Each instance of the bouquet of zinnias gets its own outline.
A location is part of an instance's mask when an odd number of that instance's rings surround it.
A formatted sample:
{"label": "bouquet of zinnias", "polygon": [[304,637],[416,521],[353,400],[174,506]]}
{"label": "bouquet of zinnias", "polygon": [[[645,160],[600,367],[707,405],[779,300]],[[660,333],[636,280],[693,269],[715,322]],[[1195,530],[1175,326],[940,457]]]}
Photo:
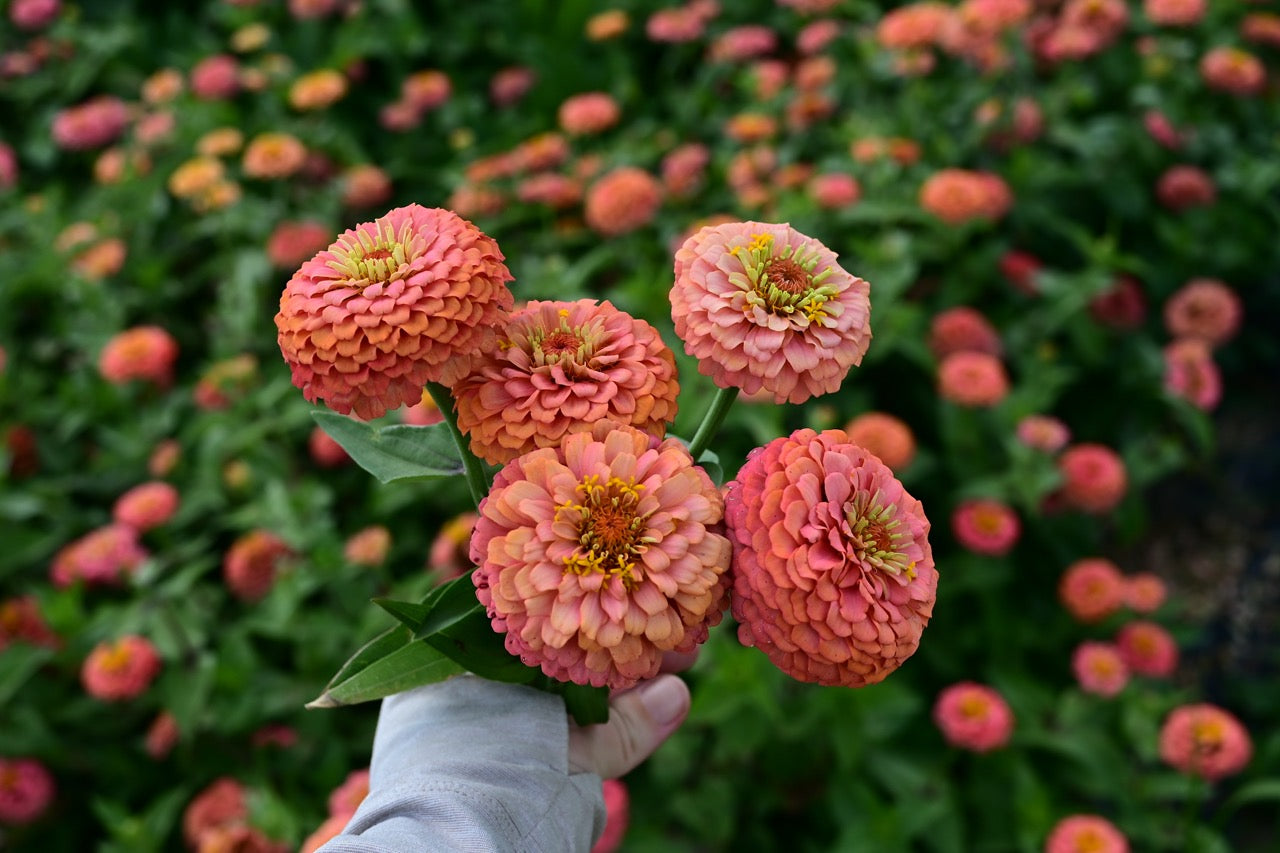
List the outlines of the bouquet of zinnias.
{"label": "bouquet of zinnias", "polygon": [[[276,319],[280,347],[304,396],[335,411],[314,413],[320,424],[361,466],[382,480],[464,477],[480,513],[469,545],[474,571],[435,589],[422,602],[376,601],[401,623],[355,653],[313,705],[326,707],[371,699],[467,671],[560,692],[581,724],[607,716],[607,692],[656,675],[665,652],[693,652],[731,606],[742,642],[761,648],[780,669],[803,681],[856,687],[881,681],[915,651],[932,611],[937,581],[923,509],[877,457],[837,431],[800,430],[757,449],[722,491],[712,440],[739,391],[795,404],[837,390],[871,343],[869,284],[841,268],[830,249],[782,224],[743,222],[704,227],[677,250],[671,299],[676,334],[720,389],[691,441],[664,435],[678,408],[676,359],[653,326],[606,303],[533,301],[514,311],[509,272],[496,242],[451,211],[409,205],[349,231],[298,269],[285,287]],[[446,418],[437,426],[374,426],[363,422],[422,399],[425,388]]]}

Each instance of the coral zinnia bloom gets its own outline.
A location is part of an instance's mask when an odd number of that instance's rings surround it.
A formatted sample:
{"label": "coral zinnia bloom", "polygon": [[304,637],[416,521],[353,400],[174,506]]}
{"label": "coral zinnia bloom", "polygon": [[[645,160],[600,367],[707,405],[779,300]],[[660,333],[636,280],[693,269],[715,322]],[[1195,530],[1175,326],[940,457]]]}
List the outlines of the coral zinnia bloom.
{"label": "coral zinnia bloom", "polygon": [[1090,641],[1086,641],[1078,646],[1072,656],[1071,667],[1082,690],[1109,699],[1120,693],[1128,683],[1130,674],[1119,649],[1112,644]]}
{"label": "coral zinnia bloom", "polygon": [[731,549],[725,537],[716,532],[724,507],[719,491],[678,440],[659,441],[633,427],[601,420],[590,431],[569,435],[558,448],[543,448],[517,458],[499,472],[489,495],[480,505],[480,517],[471,541],[471,557],[478,567],[472,576],[495,630],[505,634],[507,650],[556,679],[621,689],[656,675],[665,651],[691,652],[722,617]]}
{"label": "coral zinnia bloom", "polygon": [[1158,576],[1150,572],[1139,572],[1125,578],[1123,598],[1126,605],[1132,610],[1138,613],[1153,613],[1164,603],[1167,593],[1164,581]]}
{"label": "coral zinnia bloom", "polygon": [[1126,624],[1117,635],[1116,644],[1128,668],[1135,674],[1152,677],[1169,677],[1177,667],[1179,654],[1176,642],[1167,630],[1153,622],[1139,620]]}
{"label": "coral zinnia bloom", "polygon": [[1228,285],[1217,279],[1198,278],[1189,281],[1169,298],[1164,307],[1165,327],[1173,337],[1187,337],[1201,339],[1211,346],[1221,345],[1235,336],[1239,329],[1243,312],[1240,298]]}
{"label": "coral zinnia bloom", "polygon": [[302,265],[285,287],[276,319],[279,344],[297,385],[312,402],[323,400],[331,409],[370,420],[404,404],[418,403],[426,382],[451,383],[466,371],[469,357],[493,341],[494,329],[504,323],[514,300],[505,283],[512,279],[496,242],[454,212],[414,205],[394,209],[379,219],[343,233],[333,245]]}
{"label": "coral zinnia bloom", "polygon": [[54,796],[54,785],[52,777],[43,765],[32,759],[0,757],[0,823],[17,825],[29,823],[40,817],[47,809]]}
{"label": "coral zinnia bloom", "polygon": [[99,356],[99,370],[103,377],[114,384],[121,384],[133,379],[149,381],[161,386],[167,386],[172,380],[173,367],[178,355],[178,344],[165,329],[155,326],[139,326],[120,332],[109,340]]}
{"label": "coral zinnia bloom", "polygon": [[259,599],[266,595],[274,585],[279,561],[292,553],[288,545],[276,535],[265,530],[258,529],[248,532],[235,540],[224,556],[223,564],[224,578],[231,591],[241,600],[250,601]]}
{"label": "coral zinnia bloom", "polygon": [[124,575],[131,574],[149,555],[138,542],[138,532],[130,526],[117,523],[95,529],[65,546],[55,555],[51,568],[51,578],[55,586],[65,587],[81,579],[87,584],[114,584]]}
{"label": "coral zinnia bloom", "polygon": [[902,420],[887,413],[871,411],[854,418],[843,428],[851,442],[872,452],[893,471],[898,472],[908,467],[913,460],[916,452],[916,441],[911,428]]}
{"label": "coral zinnia bloom", "polygon": [[119,497],[113,508],[113,517],[117,523],[130,527],[139,532],[144,532],[165,524],[177,511],[180,501],[180,496],[176,488],[170,484],[158,481],[152,481],[134,487]]}
{"label": "coral zinnia bloom", "polygon": [[953,532],[961,546],[977,554],[992,556],[1003,556],[1009,552],[1020,536],[1020,522],[1014,510],[1002,502],[990,499],[976,499],[963,502],[957,506],[952,516]]}
{"label": "coral zinnia bloom", "polygon": [[614,169],[594,182],[587,191],[584,208],[584,218],[588,226],[604,236],[616,236],[639,229],[652,221],[662,203],[661,184],[651,175],[642,169],[627,166]]}
{"label": "coral zinnia bloom", "polygon": [[670,294],[675,328],[689,354],[698,359],[699,370],[722,388],[738,387],[749,396],[763,389],[772,393],[776,402],[796,403],[837,390],[852,367],[859,364],[871,341],[869,283],[841,269],[831,249],[783,224],[741,222],[705,227],[687,239],[675,255],[675,283]]}
{"label": "coral zinnia bloom", "polygon": [[1063,819],[1054,827],[1046,841],[1045,853],[1081,853],[1086,850],[1092,853],[1130,853],[1127,838],[1111,823],[1102,817],[1094,815],[1074,815]]}
{"label": "coral zinnia bloom", "polygon": [[1002,747],[1009,741],[1014,725],[1013,713],[1004,699],[995,689],[972,682],[960,682],[944,689],[934,705],[933,718],[947,742],[954,746],[978,752],[985,752]]}
{"label": "coral zinnia bloom", "polygon": [[1123,499],[1128,487],[1127,473],[1123,460],[1115,451],[1104,445],[1092,443],[1081,443],[1068,448],[1058,459],[1058,468],[1064,480],[1063,497],[1070,506],[1085,512],[1098,514],[1109,512]]}
{"label": "coral zinnia bloom", "polygon": [[630,803],[628,789],[621,779],[604,779],[602,789],[606,812],[606,821],[604,830],[591,849],[590,853],[615,853],[621,846],[628,827],[630,814],[629,807]]}
{"label": "coral zinnia bloom", "polygon": [[802,429],[753,452],[728,491],[726,517],[734,547],[735,568],[732,604],[742,643],[760,648],[781,670],[802,681],[856,687],[879,682],[914,653],[932,613],[938,576],[927,537],[930,526],[919,501],[909,495],[879,458],[850,442],[844,432]]}
{"label": "coral zinnia bloom", "polygon": [[215,828],[243,823],[249,816],[245,789],[240,783],[230,777],[221,777],[210,784],[191,800],[184,811],[182,822],[184,837],[189,847],[199,847],[201,837]]}
{"label": "coral zinnia bloom", "polygon": [[119,701],[135,697],[145,691],[161,668],[161,661],[152,643],[144,637],[136,635],[126,635],[113,642],[103,642],[94,648],[82,666],[81,679],[85,690],[92,696],[105,701]]}
{"label": "coral zinnia bloom", "polygon": [[500,464],[539,447],[557,447],[566,434],[589,430],[595,422],[605,418],[631,425],[660,439],[675,417],[678,386],[674,355],[651,325],[615,308],[611,303],[582,300],[574,302],[532,302],[512,316],[497,346],[473,362],[473,371],[454,386],[459,428],[469,436],[472,452],[492,463]]}
{"label": "coral zinnia bloom", "polygon": [[1009,380],[1001,360],[985,352],[961,351],[944,357],[939,365],[938,382],[939,395],[944,399],[964,407],[991,407],[1000,403],[1009,394]]}
{"label": "coral zinnia bloom", "polygon": [[1212,781],[1237,773],[1247,765],[1252,755],[1252,743],[1247,731],[1237,718],[1223,709],[1208,703],[1180,706],[1173,710],[1166,719],[1159,736],[1159,749],[1162,760],[1182,772],[1199,776]]}
{"label": "coral zinnia bloom", "polygon": [[1060,600],[1074,617],[1083,622],[1096,622],[1119,610],[1124,603],[1125,581],[1120,571],[1113,562],[1104,558],[1085,558],[1077,561],[1068,567],[1060,580],[1058,590]]}

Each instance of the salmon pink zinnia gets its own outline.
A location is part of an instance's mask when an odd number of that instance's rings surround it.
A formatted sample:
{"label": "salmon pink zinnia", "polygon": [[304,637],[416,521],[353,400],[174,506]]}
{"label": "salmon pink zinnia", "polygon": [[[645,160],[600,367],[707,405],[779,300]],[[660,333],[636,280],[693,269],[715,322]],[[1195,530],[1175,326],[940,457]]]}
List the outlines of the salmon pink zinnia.
{"label": "salmon pink zinnia", "polygon": [[1071,664],[1072,669],[1082,690],[1109,699],[1119,694],[1128,683],[1130,674],[1119,649],[1113,644],[1089,641],[1080,644],[1073,654]]}
{"label": "salmon pink zinnia", "polygon": [[408,205],[344,233],[330,247],[302,265],[285,287],[276,320],[280,350],[292,369],[293,381],[312,402],[323,400],[331,409],[370,420],[402,405],[419,403],[426,382],[451,383],[466,371],[470,356],[490,344],[514,301],[505,283],[512,279],[496,242],[451,211]]}
{"label": "salmon pink zinnia", "polygon": [[920,505],[875,455],[851,443],[843,430],[816,431],[803,429],[754,451],[728,489],[726,518],[734,548],[735,575],[732,604],[742,643],[758,647],[784,672],[805,682],[856,687],[880,682],[914,653],[932,613],[938,576],[927,537],[930,525]]}
{"label": "salmon pink zinnia", "polygon": [[1236,717],[1223,709],[1208,703],[1181,706],[1173,710],[1166,719],[1159,736],[1159,748],[1161,759],[1177,770],[1213,781],[1237,773],[1247,765],[1252,755],[1252,743],[1247,731]]}
{"label": "salmon pink zinnia", "polygon": [[1136,674],[1151,677],[1161,678],[1171,676],[1177,667],[1179,655],[1177,643],[1166,629],[1153,622],[1138,620],[1127,624],[1120,630],[1115,641],[1128,668]]}
{"label": "salmon pink zinnia", "polygon": [[1002,556],[1008,553],[1017,542],[1021,531],[1018,516],[1012,508],[1002,502],[990,499],[975,499],[965,501],[958,505],[952,515],[952,528],[958,542],[965,548],[977,554],[988,556]]}
{"label": "salmon pink zinnia", "polygon": [[46,811],[54,796],[54,782],[46,767],[33,759],[0,757],[0,823],[16,825],[33,822]]}
{"label": "salmon pink zinnia", "polygon": [[136,635],[126,635],[113,642],[103,642],[93,649],[82,666],[81,678],[84,688],[91,696],[106,701],[119,701],[132,698],[144,692],[161,669],[161,660],[152,643],[144,637]]}
{"label": "salmon pink zinnia", "polygon": [[675,417],[678,388],[674,355],[651,325],[615,308],[611,303],[582,300],[574,302],[533,302],[512,316],[497,346],[475,361],[473,371],[454,387],[459,427],[469,437],[472,452],[497,465],[540,447],[557,447],[566,434],[589,430],[594,422],[605,418],[624,423],[661,438]]}
{"label": "salmon pink zinnia", "polygon": [[801,403],[811,397],[836,391],[852,367],[860,363],[871,341],[869,283],[841,269],[831,249],[783,224],[740,222],[705,227],[686,240],[675,256],[675,282],[670,295],[676,332],[704,375],[709,375],[722,388],[738,387],[748,395],[766,389],[777,402]]}
{"label": "salmon pink zinnia", "polygon": [[1086,850],[1092,853],[1130,853],[1127,839],[1112,823],[1101,817],[1094,815],[1074,815],[1057,822],[1046,841],[1045,853],[1081,853]]}
{"label": "salmon pink zinnia", "polygon": [[947,742],[954,746],[978,752],[985,752],[1002,747],[1009,741],[1014,725],[1014,717],[1005,699],[995,689],[971,682],[961,682],[944,689],[934,705],[933,718]]}
{"label": "salmon pink zinnia", "polygon": [[480,505],[480,517],[471,541],[471,558],[478,566],[472,577],[496,631],[505,634],[507,650],[556,679],[621,689],[657,675],[665,651],[692,652],[722,616],[731,548],[717,530],[724,508],[719,490],[677,439],[659,440],[632,427],[602,420],[588,432],[573,433],[557,447],[536,450],[511,461],[497,475],[492,490]]}
{"label": "salmon pink zinnia", "polygon": [[1075,618],[1085,623],[1099,621],[1117,611],[1124,605],[1125,580],[1117,566],[1106,558],[1087,558],[1076,561],[1067,568],[1060,580],[1058,591],[1060,600]]}

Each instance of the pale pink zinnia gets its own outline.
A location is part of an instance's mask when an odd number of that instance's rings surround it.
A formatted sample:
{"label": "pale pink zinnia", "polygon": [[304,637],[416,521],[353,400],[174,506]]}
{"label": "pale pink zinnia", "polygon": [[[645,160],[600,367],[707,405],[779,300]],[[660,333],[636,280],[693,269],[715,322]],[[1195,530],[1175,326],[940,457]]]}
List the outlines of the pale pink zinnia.
{"label": "pale pink zinnia", "polygon": [[573,302],[532,302],[511,316],[498,345],[474,361],[473,370],[453,387],[459,427],[469,438],[472,451],[487,461],[500,464],[538,447],[556,447],[566,434],[589,430],[596,421],[606,419],[629,424],[660,438],[675,417],[678,386],[674,355],[653,326],[614,307],[611,303],[584,299]]}
{"label": "pale pink zinnia", "polygon": [[0,757],[0,824],[20,825],[33,822],[47,810],[54,796],[54,780],[44,765],[34,759]]}
{"label": "pale pink zinnia", "polygon": [[1059,598],[1073,616],[1083,622],[1096,622],[1119,610],[1124,602],[1125,581],[1119,569],[1113,562],[1104,558],[1085,558],[1072,563],[1061,577],[1058,588]]}
{"label": "pale pink zinnia", "polygon": [[81,671],[81,680],[85,689],[91,696],[106,701],[120,701],[135,697],[147,689],[161,669],[161,660],[153,644],[144,637],[136,635],[126,635],[113,642],[104,642],[95,647],[83,663]]}
{"label": "pale pink zinnia", "polygon": [[1064,818],[1055,825],[1047,839],[1044,853],[1129,853],[1129,845],[1125,836],[1110,822],[1100,816],[1080,814]]}
{"label": "pale pink zinnia", "polygon": [[720,493],[704,470],[695,466],[685,446],[675,438],[662,442],[629,426],[601,420],[590,432],[573,433],[556,448],[542,448],[515,459],[500,471],[483,503],[471,544],[471,557],[478,567],[472,577],[495,630],[504,634],[507,650],[553,678],[621,689],[657,675],[664,652],[692,652],[722,616],[730,555],[729,541],[716,531],[724,511]]}
{"label": "pale pink zinnia", "polygon": [[1012,710],[1002,696],[992,688],[972,682],[961,682],[945,688],[939,695],[933,709],[933,720],[949,744],[976,752],[985,752],[1000,748],[1008,743],[1014,726]]}
{"label": "pale pink zinnia", "polygon": [[118,583],[122,576],[135,571],[149,555],[138,542],[138,531],[126,525],[117,523],[95,529],[60,549],[55,556],[51,568],[51,578],[55,586],[65,587],[80,579],[89,585]]}
{"label": "pale pink zinnia", "polygon": [[558,112],[558,121],[560,128],[570,135],[579,136],[598,134],[617,124],[621,116],[621,110],[616,100],[609,93],[599,92],[588,92],[569,97],[560,106]]}
{"label": "pale pink zinnia", "polygon": [[1002,502],[990,499],[974,499],[962,502],[956,507],[951,520],[954,535],[961,546],[977,554],[988,556],[1003,556],[1010,551],[1020,536],[1021,528],[1017,514],[1012,508]]}
{"label": "pale pink zinnia", "polygon": [[1173,337],[1198,338],[1215,347],[1226,342],[1236,335],[1241,324],[1243,311],[1240,298],[1232,288],[1220,280],[1198,277],[1189,281],[1169,298],[1164,307],[1164,319],[1166,328]]}
{"label": "pale pink zinnia", "polygon": [[1129,671],[1118,648],[1111,644],[1092,641],[1086,641],[1078,646],[1073,654],[1071,664],[1073,672],[1081,689],[1085,692],[1108,698],[1118,695],[1129,682]]}
{"label": "pale pink zinnia", "polygon": [[983,408],[998,405],[1009,394],[1009,381],[1002,362],[994,356],[983,352],[959,351],[945,357],[939,366],[938,381],[938,392],[942,398],[961,406]]}
{"label": "pale pink zinnia", "polygon": [[888,467],[896,473],[906,469],[914,459],[916,451],[916,442],[914,434],[906,422],[890,414],[872,411],[855,417],[843,427],[851,442],[873,453]]}
{"label": "pale pink zinnia", "polygon": [[1174,709],[1165,720],[1159,736],[1159,750],[1162,760],[1179,771],[1214,781],[1239,772],[1247,765],[1252,756],[1252,741],[1246,729],[1234,715],[1212,704],[1201,703],[1182,706]]}
{"label": "pale pink zinnia", "polygon": [[763,389],[773,394],[776,402],[800,403],[812,397],[837,391],[851,368],[860,363],[871,341],[869,284],[838,266],[836,253],[785,224],[740,222],[703,228],[685,241],[675,255],[675,283],[670,294],[675,329],[687,352],[698,360],[698,369],[722,388],[737,387],[750,396]]}
{"label": "pale pink zinnia", "polygon": [[302,265],[285,287],[276,319],[279,346],[292,371],[293,380],[309,401],[323,401],[334,410],[370,420],[402,405],[418,403],[426,382],[453,383],[467,368],[470,357],[492,342],[514,301],[505,283],[512,279],[496,242],[451,211],[409,205],[343,233],[333,245]]}
{"label": "pale pink zinnia", "polygon": [[1128,487],[1128,475],[1123,460],[1115,451],[1104,445],[1093,443],[1081,443],[1070,447],[1058,458],[1058,469],[1064,480],[1062,489],[1065,502],[1070,506],[1085,512],[1097,514],[1109,512],[1124,498]]}
{"label": "pale pink zinnia", "polygon": [[1153,622],[1138,620],[1125,624],[1118,633],[1115,642],[1125,663],[1132,672],[1139,675],[1162,678],[1172,675],[1177,666],[1179,656],[1177,643],[1166,629]]}
{"label": "pale pink zinnia", "polygon": [[857,687],[880,682],[915,652],[933,611],[938,576],[927,537],[930,525],[921,506],[877,457],[850,442],[845,432],[803,429],[754,451],[728,488],[726,517],[734,550],[733,610],[742,644],[760,648],[778,668],[797,679],[818,684]]}
{"label": "pale pink zinnia", "polygon": [[1027,415],[1018,422],[1016,429],[1016,437],[1020,443],[1030,448],[1049,454],[1056,453],[1066,446],[1070,439],[1070,430],[1059,418],[1043,415]]}
{"label": "pale pink zinnia", "polygon": [[628,166],[612,170],[595,181],[587,191],[584,209],[584,218],[588,226],[600,234],[607,236],[615,236],[634,231],[650,223],[654,218],[662,202],[661,186],[655,177],[642,169]]}
{"label": "pale pink zinnia", "polygon": [[180,497],[176,488],[168,483],[157,481],[153,481],[133,487],[118,498],[113,508],[113,517],[117,523],[131,527],[141,533],[162,525],[169,521],[178,509]]}
{"label": "pale pink zinnia", "polygon": [[379,567],[385,562],[391,543],[391,533],[385,526],[374,525],[362,529],[348,538],[344,544],[343,553],[344,559],[355,565],[370,567]]}

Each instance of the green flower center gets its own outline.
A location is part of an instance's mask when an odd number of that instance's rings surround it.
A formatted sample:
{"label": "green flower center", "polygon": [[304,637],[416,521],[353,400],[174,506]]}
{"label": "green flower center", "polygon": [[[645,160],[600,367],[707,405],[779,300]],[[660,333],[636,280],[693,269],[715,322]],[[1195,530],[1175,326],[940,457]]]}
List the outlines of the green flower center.
{"label": "green flower center", "polygon": [[730,251],[742,264],[743,272],[730,274],[730,280],[747,292],[749,307],[760,307],[773,314],[791,317],[805,325],[819,323],[828,317],[825,305],[838,294],[836,289],[823,283],[833,272],[831,265],[817,272],[820,257],[815,246],[787,247],[775,255],[774,237],[768,233],[752,234],[752,241],[745,247],[737,247]]}
{"label": "green flower center", "polygon": [[345,284],[362,289],[370,284],[392,280],[401,269],[413,256],[413,231],[411,223],[405,223],[398,234],[388,223],[374,223],[378,226],[375,234],[365,230],[358,230],[354,239],[344,235],[330,249],[333,259],[328,262],[328,266],[343,275],[346,280]]}
{"label": "green flower center", "polygon": [[916,577],[915,562],[903,552],[910,536],[901,519],[897,518],[897,508],[895,504],[882,505],[881,491],[877,490],[873,495],[859,493],[846,505],[845,513],[851,534],[849,542],[858,560],[865,564],[895,576],[905,574],[909,581]]}

